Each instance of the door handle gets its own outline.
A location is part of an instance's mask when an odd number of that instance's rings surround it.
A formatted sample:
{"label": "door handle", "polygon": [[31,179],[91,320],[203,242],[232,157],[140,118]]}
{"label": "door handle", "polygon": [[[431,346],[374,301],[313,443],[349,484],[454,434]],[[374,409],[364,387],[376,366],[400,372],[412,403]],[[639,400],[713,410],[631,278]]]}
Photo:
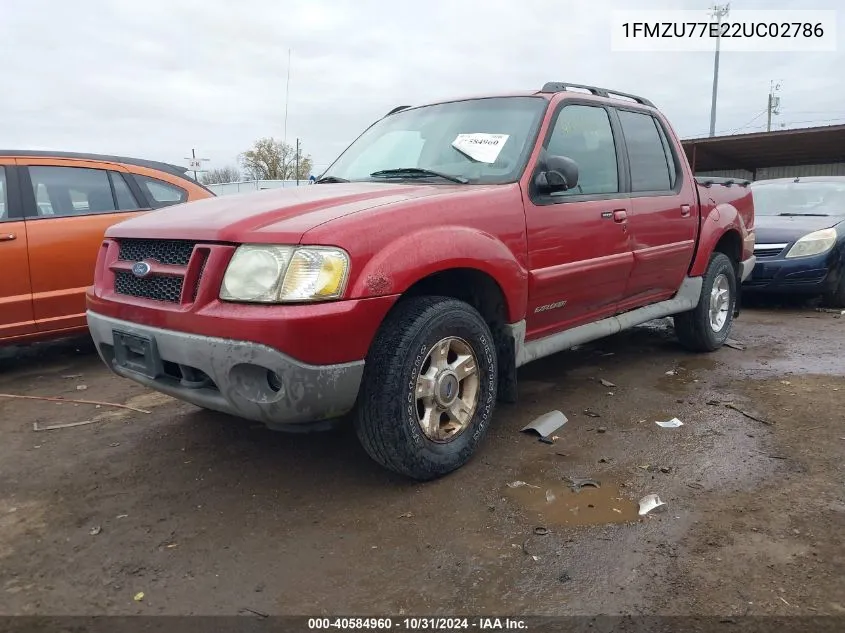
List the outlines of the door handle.
{"label": "door handle", "polygon": [[11,241],[16,239],[16,235],[12,233],[8,233],[6,234],[0,234],[0,241]]}
{"label": "door handle", "polygon": [[687,204],[683,204],[680,208],[682,217],[689,217],[691,212],[691,207]]}
{"label": "door handle", "polygon": [[614,222],[621,223],[626,222],[627,218],[627,214],[626,210],[622,209],[617,209],[612,212]]}

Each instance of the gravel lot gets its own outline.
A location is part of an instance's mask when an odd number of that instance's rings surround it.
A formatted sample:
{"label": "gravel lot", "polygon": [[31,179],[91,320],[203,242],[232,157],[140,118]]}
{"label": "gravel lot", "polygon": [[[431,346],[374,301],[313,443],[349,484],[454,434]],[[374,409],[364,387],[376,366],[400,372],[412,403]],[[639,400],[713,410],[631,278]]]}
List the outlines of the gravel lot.
{"label": "gravel lot", "polygon": [[[735,325],[733,337],[747,346],[698,357],[680,350],[664,320],[535,363],[520,370],[520,403],[499,406],[489,437],[479,454],[462,470],[434,483],[415,484],[391,475],[369,461],[348,428],[328,433],[287,436],[169,399],[107,373],[86,339],[0,351],[0,393],[77,398],[124,404],[151,412],[0,397],[0,614],[267,614],[713,614],[840,615],[845,613],[845,423],[845,317],[808,308],[766,305],[745,310]],[[518,429],[553,408],[569,416],[555,445],[542,444]],[[669,505],[667,511],[638,518],[636,501],[655,492]],[[571,492],[566,477],[595,477],[602,487]],[[93,424],[35,432],[44,426],[96,419]],[[685,426],[664,430],[654,422],[679,417]],[[517,479],[538,487],[508,488]]]}

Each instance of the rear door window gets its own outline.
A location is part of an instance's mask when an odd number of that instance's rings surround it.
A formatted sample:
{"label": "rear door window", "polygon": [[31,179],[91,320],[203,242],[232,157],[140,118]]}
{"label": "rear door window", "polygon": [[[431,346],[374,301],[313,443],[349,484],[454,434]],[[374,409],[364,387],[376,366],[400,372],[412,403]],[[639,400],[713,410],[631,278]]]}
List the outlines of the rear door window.
{"label": "rear door window", "polygon": [[159,208],[175,204],[186,202],[188,197],[187,191],[170,183],[157,179],[145,176],[134,174],[134,178],[144,193],[148,198],[150,205],[154,208]]}
{"label": "rear door window", "polygon": [[44,166],[29,166],[29,172],[39,217],[64,217],[115,212],[117,209],[108,176],[105,170],[87,168]]}
{"label": "rear door window", "polygon": [[670,170],[666,148],[657,127],[657,124],[652,115],[624,110],[618,111],[629,158],[632,192],[657,192],[670,191],[673,185],[674,167]]}

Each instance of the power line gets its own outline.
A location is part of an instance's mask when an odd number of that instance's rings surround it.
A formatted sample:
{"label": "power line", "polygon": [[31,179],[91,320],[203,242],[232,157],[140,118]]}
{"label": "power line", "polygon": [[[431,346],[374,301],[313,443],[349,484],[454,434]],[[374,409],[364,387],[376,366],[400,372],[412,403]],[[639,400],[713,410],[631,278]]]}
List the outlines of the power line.
{"label": "power line", "polygon": [[728,133],[732,134],[743,129],[747,127],[762,115],[767,113],[768,109],[763,109],[750,120],[745,124],[737,128],[735,128]]}

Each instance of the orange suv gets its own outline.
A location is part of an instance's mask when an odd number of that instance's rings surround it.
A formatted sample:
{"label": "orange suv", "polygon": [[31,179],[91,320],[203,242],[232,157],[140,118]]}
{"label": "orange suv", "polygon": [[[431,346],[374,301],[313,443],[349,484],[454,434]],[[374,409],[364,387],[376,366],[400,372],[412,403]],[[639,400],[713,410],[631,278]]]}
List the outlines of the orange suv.
{"label": "orange suv", "polygon": [[0,151],[0,345],[86,332],[85,290],[92,283],[95,264],[104,233],[109,226],[152,209],[213,196],[212,192],[186,175],[187,169],[165,163],[121,157],[61,152],[13,151]]}

